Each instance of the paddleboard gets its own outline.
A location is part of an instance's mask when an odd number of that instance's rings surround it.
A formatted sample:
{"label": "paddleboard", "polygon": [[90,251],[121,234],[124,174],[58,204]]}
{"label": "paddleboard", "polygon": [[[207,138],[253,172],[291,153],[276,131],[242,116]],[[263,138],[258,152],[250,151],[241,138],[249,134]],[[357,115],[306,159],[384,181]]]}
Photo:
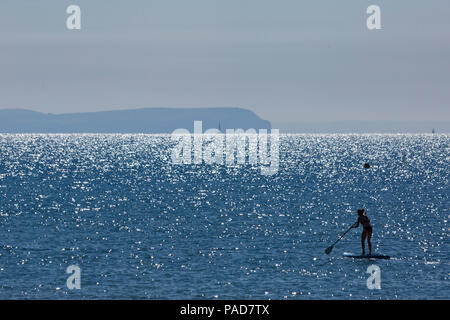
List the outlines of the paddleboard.
{"label": "paddleboard", "polygon": [[346,257],[358,259],[390,259],[390,256],[378,254],[366,255],[357,255],[350,253],[344,253],[343,256]]}

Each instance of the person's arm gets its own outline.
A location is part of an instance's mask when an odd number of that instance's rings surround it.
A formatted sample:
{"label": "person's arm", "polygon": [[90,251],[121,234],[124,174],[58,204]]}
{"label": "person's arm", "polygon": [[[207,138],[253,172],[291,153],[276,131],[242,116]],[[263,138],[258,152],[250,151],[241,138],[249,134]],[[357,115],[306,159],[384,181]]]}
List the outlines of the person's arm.
{"label": "person's arm", "polygon": [[355,225],[354,223],[352,227],[354,228],[358,228],[360,223],[360,221],[359,216],[357,222],[355,222]]}

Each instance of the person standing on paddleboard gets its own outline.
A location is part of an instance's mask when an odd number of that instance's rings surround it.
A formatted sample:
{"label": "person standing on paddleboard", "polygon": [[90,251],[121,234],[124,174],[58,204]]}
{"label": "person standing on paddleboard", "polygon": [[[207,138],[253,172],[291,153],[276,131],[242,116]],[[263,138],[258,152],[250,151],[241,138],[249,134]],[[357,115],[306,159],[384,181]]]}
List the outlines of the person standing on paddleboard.
{"label": "person standing on paddleboard", "polygon": [[358,215],[358,219],[356,223],[353,226],[354,228],[358,228],[360,223],[363,227],[363,229],[361,237],[362,253],[362,255],[365,255],[365,241],[367,237],[367,241],[369,249],[369,255],[371,255],[372,248],[371,243],[371,239],[373,231],[370,221],[364,209],[358,209],[357,211]]}

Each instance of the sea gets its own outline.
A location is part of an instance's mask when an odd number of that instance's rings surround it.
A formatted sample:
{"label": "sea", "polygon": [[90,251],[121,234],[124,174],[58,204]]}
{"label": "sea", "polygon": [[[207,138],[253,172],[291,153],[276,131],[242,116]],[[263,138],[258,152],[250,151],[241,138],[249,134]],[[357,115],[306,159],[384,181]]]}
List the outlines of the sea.
{"label": "sea", "polygon": [[[171,157],[174,142],[169,135],[108,134],[0,134],[0,299],[264,299],[450,299],[450,241],[449,237],[450,203],[450,134],[396,135],[372,134],[304,134],[280,136],[278,173],[264,176],[257,164],[174,164]],[[349,230],[328,255],[324,252],[356,221],[358,208],[365,209],[373,227],[373,253],[392,256],[389,260],[347,258],[343,252],[361,254],[361,228]]]}

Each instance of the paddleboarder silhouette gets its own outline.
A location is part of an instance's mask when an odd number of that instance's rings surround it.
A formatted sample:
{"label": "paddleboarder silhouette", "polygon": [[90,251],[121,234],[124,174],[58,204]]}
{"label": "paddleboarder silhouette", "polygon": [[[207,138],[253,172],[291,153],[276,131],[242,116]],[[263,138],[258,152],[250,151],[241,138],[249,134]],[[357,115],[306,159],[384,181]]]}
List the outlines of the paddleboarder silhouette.
{"label": "paddleboarder silhouette", "polygon": [[373,231],[372,227],[370,223],[370,219],[368,218],[367,214],[363,208],[357,210],[358,216],[357,222],[353,225],[353,228],[358,228],[360,224],[363,226],[363,229],[361,237],[362,253],[362,255],[365,255],[365,241],[367,238],[367,241],[369,249],[369,255],[371,255],[372,250],[371,239]]}

